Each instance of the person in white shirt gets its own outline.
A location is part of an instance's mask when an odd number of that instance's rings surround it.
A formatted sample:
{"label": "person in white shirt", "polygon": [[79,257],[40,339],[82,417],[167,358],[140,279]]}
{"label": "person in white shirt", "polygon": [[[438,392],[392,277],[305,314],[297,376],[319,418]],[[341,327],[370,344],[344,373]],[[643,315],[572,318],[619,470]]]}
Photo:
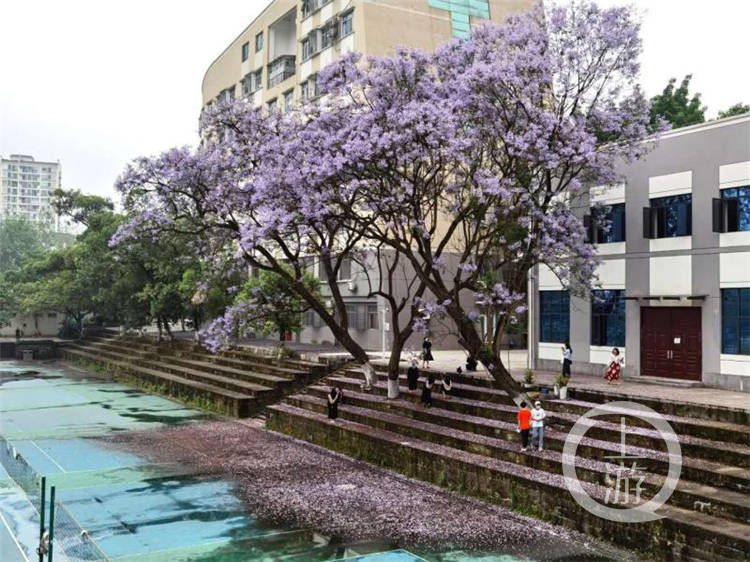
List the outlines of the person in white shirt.
{"label": "person in white shirt", "polygon": [[538,445],[538,450],[543,451],[544,433],[544,420],[546,416],[546,413],[543,408],[540,401],[536,401],[531,412],[531,429],[532,445],[535,441]]}

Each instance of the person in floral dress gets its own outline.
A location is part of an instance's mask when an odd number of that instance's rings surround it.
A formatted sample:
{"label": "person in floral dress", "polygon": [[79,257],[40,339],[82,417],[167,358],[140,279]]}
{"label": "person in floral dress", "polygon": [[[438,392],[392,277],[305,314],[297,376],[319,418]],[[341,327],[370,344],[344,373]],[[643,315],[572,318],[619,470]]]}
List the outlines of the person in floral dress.
{"label": "person in floral dress", "polygon": [[614,384],[620,382],[621,367],[623,360],[618,348],[614,347],[612,351],[609,360],[607,370],[604,377],[608,382],[610,384]]}

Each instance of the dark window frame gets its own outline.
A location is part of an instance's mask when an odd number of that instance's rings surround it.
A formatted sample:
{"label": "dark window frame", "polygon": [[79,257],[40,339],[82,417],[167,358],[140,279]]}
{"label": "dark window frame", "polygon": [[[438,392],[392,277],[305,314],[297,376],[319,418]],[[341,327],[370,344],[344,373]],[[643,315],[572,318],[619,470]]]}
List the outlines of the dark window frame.
{"label": "dark window frame", "polygon": [[603,290],[593,290],[591,298],[591,346],[625,347],[626,320],[625,291],[618,289],[605,289]]}
{"label": "dark window frame", "polygon": [[722,222],[720,232],[737,232],[750,231],[750,186],[737,186],[739,187],[727,188],[720,190],[721,220]]}
{"label": "dark window frame", "polygon": [[567,290],[539,290],[539,308],[540,342],[553,343],[562,343],[569,341],[570,333],[570,296]]}
{"label": "dark window frame", "polygon": [[652,239],[658,239],[688,236],[692,236],[692,193],[662,197],[650,199],[650,206],[643,209],[643,233],[645,238]]}
{"label": "dark window frame", "polygon": [[626,210],[625,203],[616,203],[614,204],[597,206],[591,208],[591,213],[586,225],[588,234],[589,242],[593,244],[598,244],[626,242]]}
{"label": "dark window frame", "polygon": [[246,42],[242,45],[241,50],[241,58],[242,62],[246,62],[249,58],[249,42]]}
{"label": "dark window frame", "polygon": [[264,35],[263,30],[255,35],[255,52],[257,53],[262,51],[264,46]]}
{"label": "dark window frame", "polygon": [[721,290],[721,311],[722,315],[721,326],[722,341],[721,346],[721,353],[733,355],[750,355],[750,288],[729,288]]}

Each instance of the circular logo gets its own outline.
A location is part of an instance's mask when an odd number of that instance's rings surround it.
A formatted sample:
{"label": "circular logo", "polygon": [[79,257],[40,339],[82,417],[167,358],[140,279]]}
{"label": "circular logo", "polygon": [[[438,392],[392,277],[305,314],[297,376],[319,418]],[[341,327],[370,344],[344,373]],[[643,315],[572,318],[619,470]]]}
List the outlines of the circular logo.
{"label": "circular logo", "polygon": [[[562,456],[563,475],[568,489],[578,504],[591,513],[607,520],[624,523],[640,523],[664,518],[656,512],[670,498],[676,487],[681,473],[682,463],[681,448],[676,434],[666,419],[653,409],[638,403],[626,401],[617,401],[598,406],[584,413],[574,424],[565,440]],[[591,497],[584,489],[576,474],[575,457],[579,445],[586,432],[595,425],[593,419],[598,416],[621,414],[621,454],[607,458],[619,461],[619,467],[616,472],[615,489],[607,492],[604,504]],[[637,460],[642,457],[626,455],[626,447],[625,416],[636,417],[654,427],[667,445],[668,461],[668,472],[664,484],[654,497],[645,502],[640,502],[640,487],[643,477],[636,476]],[[634,487],[635,499],[633,507],[623,509],[608,506],[610,497],[614,498],[614,503],[628,504],[631,498],[630,475],[636,480]],[[632,467],[626,466],[629,461],[633,461]],[[618,502],[622,494],[623,502]]]}

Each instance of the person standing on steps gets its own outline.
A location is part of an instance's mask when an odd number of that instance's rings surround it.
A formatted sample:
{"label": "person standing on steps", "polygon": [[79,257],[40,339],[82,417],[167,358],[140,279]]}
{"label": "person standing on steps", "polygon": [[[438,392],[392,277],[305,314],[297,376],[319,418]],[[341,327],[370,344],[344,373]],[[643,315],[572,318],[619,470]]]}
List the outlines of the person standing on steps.
{"label": "person standing on steps", "polygon": [[[441,383],[441,388],[442,394],[446,399],[450,398],[453,389],[452,385],[452,381],[450,373],[445,372],[443,376]],[[460,365],[457,369],[457,375],[461,375],[463,371]]]}
{"label": "person standing on steps", "polygon": [[432,387],[435,381],[434,376],[430,373],[425,381],[422,392],[421,399],[421,403],[426,407],[430,407],[432,404]]}
{"label": "person standing on steps", "polygon": [[618,348],[616,346],[612,351],[609,360],[606,372],[604,377],[608,382],[608,384],[619,384],[620,381],[621,367],[623,360]]}
{"label": "person standing on steps", "polygon": [[569,342],[565,342],[562,348],[562,374],[570,378],[572,359],[572,349]]}
{"label": "person standing on steps", "polygon": [[331,420],[336,420],[338,416],[338,407],[340,403],[342,398],[342,394],[340,388],[332,387],[327,397],[328,417]]}
{"label": "person standing on steps", "polygon": [[431,352],[432,347],[432,343],[429,336],[425,336],[422,345],[423,353],[422,351],[423,368],[429,368],[429,362],[435,360]]}
{"label": "person standing on steps", "polygon": [[543,451],[544,439],[544,420],[546,416],[546,412],[544,410],[540,401],[536,401],[534,404],[534,408],[531,412],[531,434],[532,446],[535,441],[539,451]]}
{"label": "person standing on steps", "polygon": [[531,411],[528,409],[526,401],[522,401],[520,405],[520,409],[517,414],[518,430],[520,434],[521,442],[521,451],[526,452],[529,442],[529,435],[530,431]]}
{"label": "person standing on steps", "polygon": [[407,371],[407,379],[408,389],[410,393],[417,390],[419,377],[418,365],[418,361],[416,359],[412,359],[411,364]]}

